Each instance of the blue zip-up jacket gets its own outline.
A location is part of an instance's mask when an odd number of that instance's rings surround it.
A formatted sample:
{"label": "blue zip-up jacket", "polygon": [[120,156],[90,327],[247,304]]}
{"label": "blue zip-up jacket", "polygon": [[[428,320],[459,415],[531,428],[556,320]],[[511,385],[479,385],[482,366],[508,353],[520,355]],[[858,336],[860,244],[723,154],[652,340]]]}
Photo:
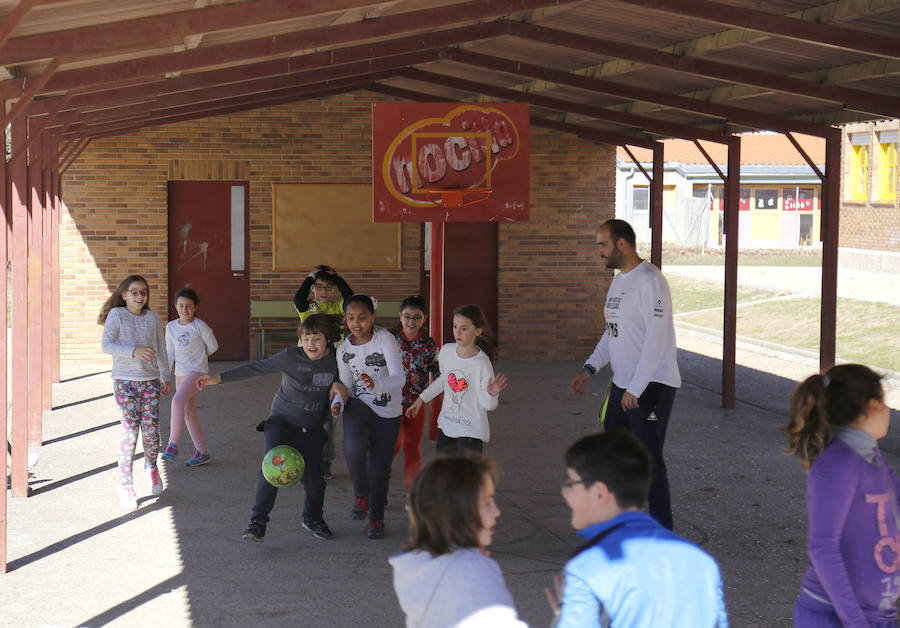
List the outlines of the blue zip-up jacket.
{"label": "blue zip-up jacket", "polygon": [[555,626],[571,628],[601,627],[656,628],[728,628],[719,569],[714,559],[695,545],[664,528],[648,515],[637,511],[627,511],[608,521],[592,525],[578,532],[587,541],[615,526],[622,525],[611,532],[597,544],[576,555],[566,564],[562,611]]}

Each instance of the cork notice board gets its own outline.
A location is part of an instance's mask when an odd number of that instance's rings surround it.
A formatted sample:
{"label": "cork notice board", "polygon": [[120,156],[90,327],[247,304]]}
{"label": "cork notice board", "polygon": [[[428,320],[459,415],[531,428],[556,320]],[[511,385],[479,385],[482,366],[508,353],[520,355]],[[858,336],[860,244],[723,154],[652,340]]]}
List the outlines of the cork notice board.
{"label": "cork notice board", "polygon": [[400,268],[400,223],[373,223],[371,184],[336,185],[330,184],[273,184],[273,270],[307,270],[321,264],[327,264],[343,272],[347,270],[396,270]]}

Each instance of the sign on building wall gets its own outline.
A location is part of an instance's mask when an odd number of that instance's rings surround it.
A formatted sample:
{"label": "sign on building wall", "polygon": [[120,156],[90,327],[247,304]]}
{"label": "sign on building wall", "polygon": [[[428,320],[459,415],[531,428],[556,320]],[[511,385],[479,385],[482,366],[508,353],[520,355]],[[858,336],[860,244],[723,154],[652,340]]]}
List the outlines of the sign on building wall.
{"label": "sign on building wall", "polygon": [[529,105],[521,103],[374,103],[372,107],[373,157],[373,217],[376,222],[486,221],[526,221],[529,216]]}

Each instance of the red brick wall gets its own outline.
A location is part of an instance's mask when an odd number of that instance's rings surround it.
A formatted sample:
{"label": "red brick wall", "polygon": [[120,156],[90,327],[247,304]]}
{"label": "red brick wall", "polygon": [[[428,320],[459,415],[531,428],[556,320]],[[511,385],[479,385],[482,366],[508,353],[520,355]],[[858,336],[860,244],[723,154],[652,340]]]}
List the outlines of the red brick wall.
{"label": "red brick wall", "polygon": [[[63,178],[63,210],[60,243],[61,291],[61,357],[64,362],[105,360],[99,345],[101,329],[95,322],[98,309],[113,287],[129,272],[142,273],[151,284],[152,306],[163,319],[167,301],[167,182],[171,179],[249,180],[250,253],[249,262],[251,300],[289,300],[306,273],[271,271],[271,186],[275,183],[368,183],[371,179],[371,102],[382,97],[359,93],[148,129],[138,134],[93,141]],[[535,129],[532,133],[531,222],[500,226],[500,330],[503,357],[529,359],[583,358],[600,335],[600,301],[611,276],[596,260],[594,235],[597,225],[614,214],[614,149]],[[355,288],[387,300],[399,300],[420,290],[420,225],[403,224],[401,271],[346,272],[347,279]]]}

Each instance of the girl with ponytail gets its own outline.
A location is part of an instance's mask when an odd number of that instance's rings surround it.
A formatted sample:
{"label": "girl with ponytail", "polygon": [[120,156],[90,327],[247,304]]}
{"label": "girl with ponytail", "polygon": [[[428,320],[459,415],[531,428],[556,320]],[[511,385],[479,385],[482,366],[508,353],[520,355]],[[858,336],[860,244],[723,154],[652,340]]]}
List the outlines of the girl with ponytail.
{"label": "girl with ponytail", "polygon": [[897,600],[900,593],[900,535],[900,478],[889,468],[877,446],[877,441],[888,433],[890,410],[886,405],[879,375],[863,365],[847,364],[833,367],[824,373],[811,376],[799,385],[790,398],[790,422],[783,428],[788,442],[787,453],[797,456],[808,471],[807,502],[809,526],[808,545],[809,563],[794,610],[795,627],[813,627],[868,626],[882,628],[898,628]]}

